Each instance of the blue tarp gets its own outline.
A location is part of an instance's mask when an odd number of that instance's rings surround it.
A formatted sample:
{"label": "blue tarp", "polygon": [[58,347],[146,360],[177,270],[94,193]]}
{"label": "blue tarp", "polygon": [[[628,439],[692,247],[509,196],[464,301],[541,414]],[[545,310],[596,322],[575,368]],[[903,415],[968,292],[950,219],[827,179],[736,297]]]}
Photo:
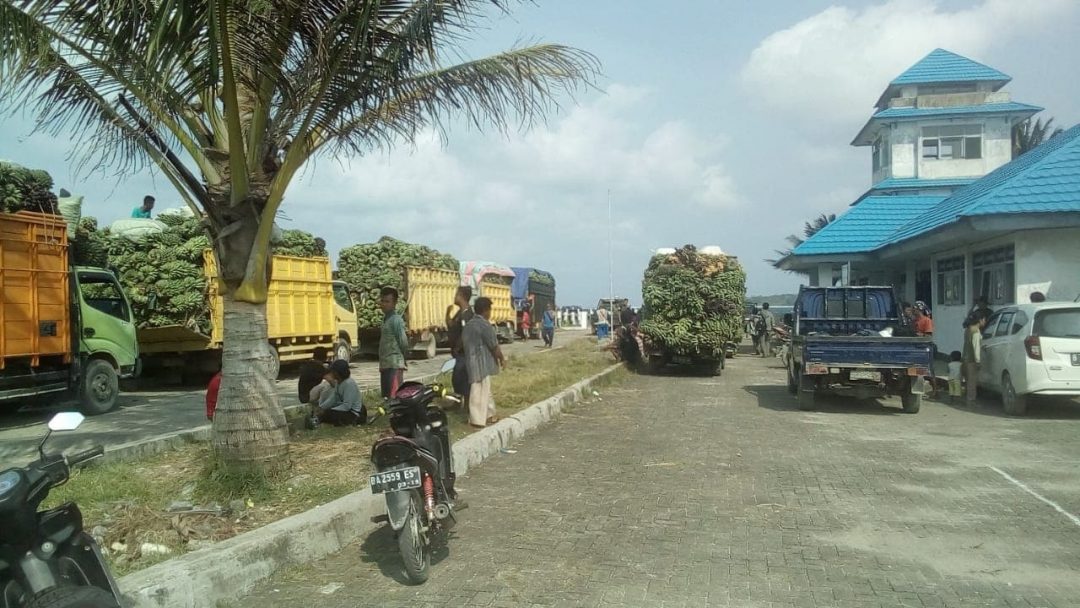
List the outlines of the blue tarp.
{"label": "blue tarp", "polygon": [[521,267],[512,267],[515,277],[511,284],[511,291],[512,297],[516,300],[521,300],[526,299],[528,295],[529,279],[531,268]]}

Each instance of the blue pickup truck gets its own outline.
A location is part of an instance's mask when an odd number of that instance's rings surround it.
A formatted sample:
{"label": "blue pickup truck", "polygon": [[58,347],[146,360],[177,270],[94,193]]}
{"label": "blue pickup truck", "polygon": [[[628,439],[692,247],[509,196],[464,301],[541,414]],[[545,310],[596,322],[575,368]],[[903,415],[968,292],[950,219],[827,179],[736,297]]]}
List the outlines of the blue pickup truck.
{"label": "blue pickup truck", "polygon": [[915,413],[919,411],[933,363],[933,348],[930,336],[915,336],[905,317],[892,287],[804,287],[800,289],[793,313],[784,319],[792,328],[792,346],[787,356],[788,386],[790,392],[797,395],[800,410],[813,410],[816,395],[830,393],[865,399],[896,395],[900,396],[904,412]]}

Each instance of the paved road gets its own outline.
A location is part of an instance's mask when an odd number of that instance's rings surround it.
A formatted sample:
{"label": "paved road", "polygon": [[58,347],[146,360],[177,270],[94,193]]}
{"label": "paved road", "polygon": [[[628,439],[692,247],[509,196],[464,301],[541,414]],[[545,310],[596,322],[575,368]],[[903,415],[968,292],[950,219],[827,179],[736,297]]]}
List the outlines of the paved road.
{"label": "paved road", "polygon": [[783,372],[773,361],[739,357],[721,378],[635,377],[521,442],[515,454],[501,455],[480,466],[460,482],[472,507],[463,512],[447,551],[425,586],[405,586],[392,537],[384,528],[337,555],[278,576],[238,604],[246,608],[316,605],[322,607],[513,606],[938,607],[1080,607],[1080,444],[1080,406],[1066,404],[1037,407],[1031,419],[1004,419],[997,404],[971,411],[929,402],[918,415],[901,414],[898,403],[826,401],[816,413],[799,412],[784,387]]}
{"label": "paved road", "polygon": [[[176,389],[124,387],[116,411],[87,419],[77,431],[49,440],[53,449],[85,449],[95,444],[116,445],[198,427],[205,425],[205,387],[197,386]],[[0,413],[0,463],[19,462],[32,459],[35,447],[45,430],[45,424],[54,412],[74,408],[72,403],[52,403],[41,406],[25,407],[18,411],[7,410]],[[377,360],[353,361],[352,370],[363,388],[379,386]],[[283,368],[281,378],[276,384],[282,404],[291,405],[296,401],[296,366]],[[413,378],[436,373],[449,356],[443,350],[432,360],[409,362],[408,377]],[[509,356],[519,356],[538,351],[540,342],[534,340],[527,343],[520,342],[502,347]],[[556,339],[556,346],[569,340],[584,338],[584,332],[561,332]]]}

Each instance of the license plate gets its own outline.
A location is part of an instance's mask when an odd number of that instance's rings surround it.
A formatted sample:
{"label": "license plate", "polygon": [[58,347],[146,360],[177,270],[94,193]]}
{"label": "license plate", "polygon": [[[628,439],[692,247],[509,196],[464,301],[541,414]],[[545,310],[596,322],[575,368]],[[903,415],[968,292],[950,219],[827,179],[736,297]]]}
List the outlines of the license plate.
{"label": "license plate", "polygon": [[1080,353],[1072,353],[1071,356],[1071,362],[1073,366],[1080,366]]}
{"label": "license plate", "polygon": [[686,356],[673,356],[672,361],[677,364],[689,364],[692,360]]}
{"label": "license plate", "polygon": [[373,494],[401,491],[420,487],[422,485],[420,467],[411,467],[406,469],[397,469],[374,474],[370,476],[370,486]]}
{"label": "license plate", "polygon": [[850,380],[861,380],[880,381],[880,375],[878,372],[868,371],[854,371],[850,373]]}

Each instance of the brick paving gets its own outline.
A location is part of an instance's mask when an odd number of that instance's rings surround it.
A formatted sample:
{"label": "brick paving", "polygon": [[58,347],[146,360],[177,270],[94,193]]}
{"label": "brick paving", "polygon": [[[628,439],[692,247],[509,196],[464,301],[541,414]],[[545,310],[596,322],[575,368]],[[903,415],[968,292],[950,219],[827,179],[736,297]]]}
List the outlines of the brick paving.
{"label": "brick paving", "polygon": [[881,402],[823,401],[818,412],[798,412],[775,361],[738,357],[721,378],[633,377],[516,445],[517,453],[497,456],[460,481],[471,505],[460,517],[445,555],[438,556],[427,585],[406,586],[392,536],[385,527],[336,556],[280,574],[237,605],[245,607],[459,606],[856,607],[1080,607],[1080,527],[990,468],[997,467],[1071,514],[1080,514],[1080,441],[1080,404],[1037,404],[1028,419],[1005,419],[991,400],[973,411],[927,402],[919,415],[900,414],[898,399]]}

